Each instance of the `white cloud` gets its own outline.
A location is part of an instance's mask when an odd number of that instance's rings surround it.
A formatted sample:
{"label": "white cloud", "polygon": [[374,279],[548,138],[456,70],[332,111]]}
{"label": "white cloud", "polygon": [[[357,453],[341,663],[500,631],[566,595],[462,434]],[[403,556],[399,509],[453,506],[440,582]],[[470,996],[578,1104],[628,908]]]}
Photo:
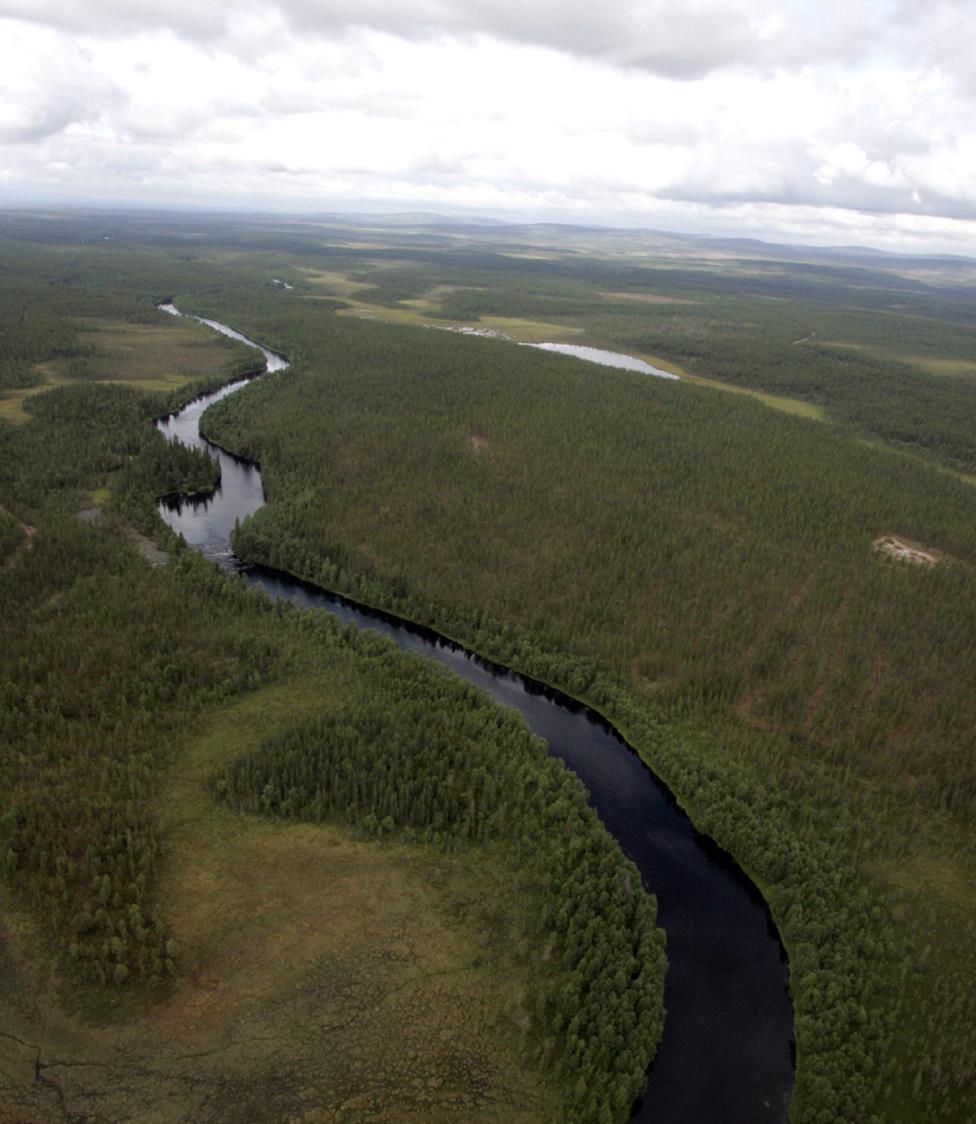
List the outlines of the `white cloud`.
{"label": "white cloud", "polygon": [[94,121],[115,110],[125,101],[125,95],[111,79],[93,68],[87,52],[56,34],[13,25],[7,29],[0,70],[0,144],[35,143],[60,133],[74,122],[85,120]]}
{"label": "white cloud", "polygon": [[976,89],[964,71],[976,20],[950,1],[874,0],[853,7],[835,0],[647,0],[643,3],[480,0],[475,2],[358,0],[242,0],[232,6],[93,0],[84,7],[56,0],[0,0],[0,83],[0,168],[4,199],[67,193],[83,198],[327,208],[360,201],[433,208],[471,207],[519,217],[565,217],[811,237],[818,215],[827,239],[862,240],[971,238],[976,212]]}
{"label": "white cloud", "polygon": [[168,30],[194,41],[233,43],[242,51],[256,28],[268,23],[290,28],[303,37],[323,38],[350,28],[367,28],[417,40],[429,37],[490,35],[504,40],[552,48],[613,63],[631,65],[670,77],[691,78],[734,64],[788,65],[859,57],[882,41],[889,24],[899,33],[928,21],[911,0],[865,0],[856,6],[841,0],[697,0],[617,0],[596,4],[589,0],[413,0],[232,0],[228,3],[204,5],[188,0],[172,0],[164,6],[148,0],[89,0],[82,6],[71,0],[0,0],[0,15],[78,32],[120,37],[144,30]]}

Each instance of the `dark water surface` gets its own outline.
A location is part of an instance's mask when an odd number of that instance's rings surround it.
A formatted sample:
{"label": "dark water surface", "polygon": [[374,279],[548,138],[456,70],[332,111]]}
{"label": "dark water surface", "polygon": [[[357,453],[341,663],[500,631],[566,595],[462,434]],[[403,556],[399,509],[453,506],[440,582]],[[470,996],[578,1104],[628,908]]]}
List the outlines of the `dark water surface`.
{"label": "dark water surface", "polygon": [[[746,1124],[783,1121],[793,1084],[793,1018],[786,957],[761,895],[728,855],[696,830],[664,785],[601,717],[573,700],[523,676],[483,660],[426,629],[358,605],[279,572],[257,567],[245,571],[245,579],[271,596],[331,612],[343,620],[385,633],[402,648],[429,656],[490,693],[499,703],[519,710],[534,733],[581,778],[600,817],[641,872],[645,887],[658,897],[658,921],[667,934],[666,1020],[661,1045],[633,1119],[671,1124]],[[243,385],[239,382],[193,402],[178,414],[156,423],[170,438],[210,450],[221,462],[221,484],[213,496],[201,501],[161,501],[160,515],[193,546],[228,569],[236,568],[228,538],[235,522],[264,504],[259,470],[207,443],[199,434],[198,421],[206,406]],[[271,372],[288,366],[285,358],[261,347]],[[260,348],[224,325],[203,321],[219,331]],[[171,305],[163,310],[180,315]]]}

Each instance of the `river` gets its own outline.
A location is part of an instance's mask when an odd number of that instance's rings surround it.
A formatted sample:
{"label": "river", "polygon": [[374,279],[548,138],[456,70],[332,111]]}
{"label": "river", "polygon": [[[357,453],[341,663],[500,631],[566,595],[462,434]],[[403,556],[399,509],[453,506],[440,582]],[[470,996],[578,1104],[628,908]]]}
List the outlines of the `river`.
{"label": "river", "polygon": [[[601,819],[639,869],[646,888],[658,898],[658,922],[667,934],[666,1018],[662,1042],[649,1074],[645,1095],[634,1108],[633,1121],[667,1124],[747,1124],[784,1121],[794,1080],[793,1010],[788,991],[788,961],[763,897],[739,867],[709,839],[697,832],[670,792],[604,719],[578,702],[531,679],[484,660],[430,631],[357,604],[281,573],[256,566],[243,572],[247,581],[268,593],[384,633],[403,649],[423,653],[489,692],[498,703],[517,709],[535,734],[581,778]],[[211,403],[243,386],[245,379],[195,400],[178,413],[156,423],[167,437],[210,451],[220,462],[221,482],[215,493],[207,498],[160,501],[160,513],[167,524],[205,555],[230,571],[237,568],[229,540],[234,525],[264,503],[259,469],[206,442],[199,434],[199,417]],[[256,347],[264,353],[268,372],[285,369],[288,360],[216,321],[202,320],[214,329]],[[160,306],[170,315],[182,315],[173,305]]]}

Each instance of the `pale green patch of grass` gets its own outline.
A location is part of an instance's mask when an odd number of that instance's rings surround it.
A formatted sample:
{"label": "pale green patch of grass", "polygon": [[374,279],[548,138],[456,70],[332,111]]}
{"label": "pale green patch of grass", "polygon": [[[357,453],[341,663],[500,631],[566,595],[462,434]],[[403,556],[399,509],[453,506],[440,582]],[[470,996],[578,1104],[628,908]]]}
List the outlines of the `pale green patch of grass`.
{"label": "pale green patch of grass", "polygon": [[442,302],[436,300],[429,297],[416,298],[404,299],[397,303],[401,306],[405,306],[419,313],[434,313],[438,311],[442,308]]}
{"label": "pale green patch of grass", "polygon": [[109,378],[97,380],[103,382],[127,386],[146,391],[168,391],[185,385],[190,379],[189,375],[174,373],[157,377]]}
{"label": "pale green patch of grass", "polygon": [[401,306],[405,306],[421,313],[436,313],[442,310],[444,297],[459,290],[481,291],[478,286],[465,286],[445,284],[437,284],[421,297],[404,299],[397,302]]}
{"label": "pale green patch of grass", "polygon": [[487,328],[509,336],[519,342],[539,342],[567,340],[579,335],[584,329],[513,317],[484,316],[475,321],[454,321],[424,315],[420,305],[430,309],[432,302],[422,299],[401,302],[397,308],[384,307],[357,300],[349,300],[349,307],[337,311],[337,315],[365,319],[373,319],[388,323],[442,329],[459,329],[464,327]]}
{"label": "pale green patch of grass", "polygon": [[[156,324],[132,324],[102,320],[85,321],[82,339],[94,347],[96,353],[90,360],[94,380],[137,386],[149,390],[167,390],[229,365],[237,355],[243,354],[244,345],[230,347],[211,331],[191,320],[171,321],[167,318]],[[52,365],[61,376],[70,377],[69,361],[57,359]]]}
{"label": "pale green patch of grass", "polygon": [[820,341],[830,346],[858,352],[879,360],[907,364],[934,375],[950,377],[967,376],[976,376],[976,360],[925,355],[898,351],[873,345],[839,340]]}
{"label": "pale green patch of grass", "polygon": [[584,329],[565,325],[559,325],[545,322],[513,317],[483,316],[475,326],[486,327],[503,332],[519,342],[572,342],[572,338],[581,334]]}
{"label": "pale green patch of grass", "polygon": [[[976,965],[976,871],[967,853],[968,839],[954,838],[951,830],[943,837],[937,826],[933,837],[927,838],[925,848],[901,859],[869,864],[865,872],[885,887],[893,900],[894,914],[915,950],[910,973],[890,978],[891,994],[899,996],[903,1013],[907,1016],[894,1030],[899,1057],[911,1057],[918,1052],[920,1027],[942,1023],[963,1027],[971,1025],[976,1006],[963,981],[972,980]],[[911,1066],[893,1070],[884,1118],[914,1124],[919,1118],[913,1082],[916,1072]],[[932,1081],[933,1062],[957,1072],[966,1068],[970,1056],[963,1036],[947,1038],[940,1047],[941,1057],[931,1055],[919,1060]]]}
{"label": "pale green patch of grass", "polygon": [[884,882],[915,894],[926,896],[935,894],[951,907],[976,915],[976,880],[957,858],[944,854],[921,852],[904,861],[880,864],[872,868],[872,872]]}
{"label": "pale green patch of grass", "polygon": [[976,485],[976,475],[940,463],[931,458],[920,453],[915,453],[908,449],[888,444],[879,438],[862,435],[854,438],[861,444],[874,449],[879,449],[893,455],[907,458],[928,469],[953,478],[971,486]]}
{"label": "pale green patch of grass", "polygon": [[877,350],[870,345],[856,342],[832,339],[823,339],[816,342],[826,346],[856,351],[860,352],[876,354]]}
{"label": "pale green patch of grass", "polygon": [[349,307],[336,310],[336,315],[363,319],[372,319],[388,323],[418,326],[446,326],[449,322],[424,317],[419,311],[403,307],[391,308],[370,304],[366,302],[347,298]]}
{"label": "pale green patch of grass", "polygon": [[328,674],[310,675],[282,684],[266,687],[254,692],[217,714],[189,748],[159,806],[160,826],[164,833],[189,818],[219,820],[228,815],[215,806],[206,790],[206,779],[217,769],[235,758],[256,750],[263,739],[280,724],[287,722],[308,711],[326,712],[326,701],[348,686],[352,680],[331,669]]}
{"label": "pale green patch of grass", "polygon": [[399,248],[397,244],[389,242],[373,240],[360,240],[350,239],[336,242],[335,244],[347,248],[386,251],[395,251]]}
{"label": "pale green patch of grass", "polygon": [[674,297],[661,294],[634,292],[601,291],[599,295],[608,300],[652,304],[685,305],[696,305],[704,302],[696,299]]}
{"label": "pale green patch of grass", "polygon": [[101,382],[127,386],[146,391],[168,391],[185,385],[192,380],[230,366],[238,356],[246,353],[243,345],[229,347],[207,329],[190,320],[156,324],[130,324],[122,321],[80,319],[82,339],[95,348],[95,354],[85,360],[91,373],[85,378],[72,377],[70,359],[56,359],[37,364],[34,369],[41,379],[36,385],[0,393],[0,417],[18,425],[31,419],[24,402],[32,396],[68,383]]}
{"label": "pale green patch of grass", "polygon": [[34,395],[71,381],[67,377],[57,374],[53,369],[54,363],[38,364],[34,369],[42,376],[42,381],[33,386],[0,392],[0,417],[14,424],[22,424],[30,420],[31,416],[24,406],[27,399]]}
{"label": "pale green patch of grass", "polygon": [[726,392],[752,398],[778,411],[812,420],[821,421],[825,419],[825,412],[822,406],[801,400],[774,394],[690,373],[678,365],[655,356],[642,354],[638,357],[653,365],[680,376],[683,380]]}
{"label": "pale green patch of grass", "polygon": [[976,376],[976,361],[961,359],[932,357],[915,355],[906,355],[902,357],[902,361],[912,364],[931,374],[950,377],[965,376]]}
{"label": "pale green patch of grass", "polygon": [[296,272],[300,273],[307,282],[313,285],[328,288],[333,294],[345,297],[350,296],[359,291],[370,287],[368,283],[350,279],[342,272],[317,269],[309,267],[296,267]]}

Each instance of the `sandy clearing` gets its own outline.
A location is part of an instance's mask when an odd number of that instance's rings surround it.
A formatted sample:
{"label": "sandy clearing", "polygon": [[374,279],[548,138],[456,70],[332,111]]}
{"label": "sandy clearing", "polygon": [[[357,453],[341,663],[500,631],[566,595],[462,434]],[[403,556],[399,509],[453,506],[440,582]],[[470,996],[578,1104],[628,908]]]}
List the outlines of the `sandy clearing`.
{"label": "sandy clearing", "polygon": [[886,533],[880,535],[873,541],[873,545],[879,552],[894,558],[919,565],[932,567],[947,557],[943,552],[894,534]]}

